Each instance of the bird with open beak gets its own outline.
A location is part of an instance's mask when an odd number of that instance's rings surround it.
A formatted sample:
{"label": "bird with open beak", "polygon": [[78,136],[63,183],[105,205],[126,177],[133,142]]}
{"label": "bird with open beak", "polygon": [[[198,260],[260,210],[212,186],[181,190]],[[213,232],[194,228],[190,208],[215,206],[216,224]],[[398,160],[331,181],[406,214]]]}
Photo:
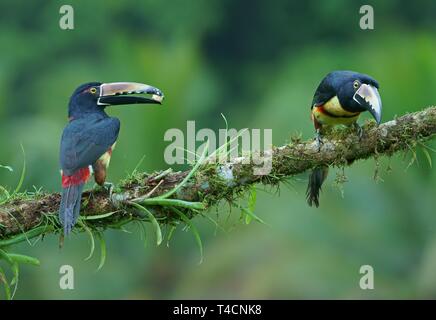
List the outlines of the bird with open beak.
{"label": "bird with open beak", "polygon": [[59,213],[59,220],[63,227],[65,236],[70,233],[79,216],[83,186],[88,180],[93,171],[95,181],[99,185],[104,186],[106,178],[106,172],[120,129],[120,119],[108,116],[105,111],[106,106],[133,104],[161,104],[164,96],[160,89],[144,84],[129,82],[103,83],[93,82],[81,85],[75,90],[70,99],[68,110],[68,123],[64,129],[60,145],[60,160],[62,179],[62,195]]}
{"label": "bird with open beak", "polygon": [[[311,116],[316,132],[316,140],[318,148],[321,147],[323,128],[339,125],[353,126],[357,129],[357,134],[362,137],[363,132],[357,121],[361,113],[367,111],[373,116],[377,124],[380,124],[381,120],[382,103],[378,90],[379,86],[377,81],[371,77],[367,75],[351,71],[333,71],[326,76],[321,82],[315,92],[311,108]],[[328,174],[328,167],[322,166],[314,169],[310,176],[306,194],[308,203],[311,207],[313,203],[317,208],[319,205],[319,195],[322,185]]]}

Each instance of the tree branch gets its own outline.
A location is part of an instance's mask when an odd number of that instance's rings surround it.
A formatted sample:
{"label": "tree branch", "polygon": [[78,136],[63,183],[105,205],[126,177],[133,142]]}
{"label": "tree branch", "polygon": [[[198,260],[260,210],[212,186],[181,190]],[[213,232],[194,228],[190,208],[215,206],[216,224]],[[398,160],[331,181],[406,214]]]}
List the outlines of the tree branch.
{"label": "tree branch", "polygon": [[[301,141],[297,138],[287,145],[272,148],[269,154],[253,155],[253,159],[246,163],[247,158],[241,157],[224,164],[215,164],[210,161],[202,161],[193,175],[189,177],[190,172],[173,172],[169,170],[148,175],[144,173],[135,174],[120,183],[110,199],[106,191],[89,191],[84,193],[81,214],[87,225],[97,229],[117,228],[133,220],[149,221],[150,217],[143,214],[131,203],[139,203],[149,209],[160,224],[173,224],[179,222],[181,217],[172,210],[175,206],[190,219],[221,200],[233,201],[253,184],[276,184],[287,178],[321,165],[338,166],[350,165],[356,160],[383,155],[391,155],[396,152],[413,148],[418,144],[433,137],[436,132],[436,107],[430,107],[422,111],[405,115],[376,127],[373,121],[364,125],[364,135],[360,141],[352,129],[336,129],[326,136],[319,151],[313,140]],[[60,198],[58,193],[32,195],[22,194],[13,197],[0,207],[0,247],[16,243],[42,234],[60,231],[57,221],[53,218],[57,214]],[[255,159],[260,156],[271,157],[272,170],[266,175],[254,175]],[[162,197],[188,177],[182,187],[168,197]],[[80,231],[85,230],[79,226],[75,230]]]}

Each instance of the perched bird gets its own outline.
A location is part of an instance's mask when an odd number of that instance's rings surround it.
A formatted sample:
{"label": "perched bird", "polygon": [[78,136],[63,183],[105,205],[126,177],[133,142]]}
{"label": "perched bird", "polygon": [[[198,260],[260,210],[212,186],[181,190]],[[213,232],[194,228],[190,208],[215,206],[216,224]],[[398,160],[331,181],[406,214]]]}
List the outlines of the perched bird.
{"label": "perched bird", "polygon": [[[361,127],[356,123],[361,112],[369,111],[379,125],[381,120],[382,102],[378,90],[379,86],[378,82],[370,76],[352,71],[333,71],[326,76],[321,82],[315,92],[311,108],[311,117],[316,130],[316,139],[319,148],[321,147],[323,128],[339,125],[354,126],[357,130],[359,137],[363,134]],[[322,166],[313,170],[310,176],[306,194],[308,204],[312,207],[312,203],[319,207],[319,195],[322,185],[328,174],[328,167]]]}
{"label": "perched bird", "polygon": [[[118,135],[120,127],[120,121],[116,118],[108,116],[105,112],[106,107],[112,105],[137,104],[161,104],[164,94],[158,89],[151,86],[139,83],[123,82],[107,83],[91,82],[79,86],[71,96],[68,109],[68,118],[69,122],[63,131],[60,146],[60,160],[62,179],[62,195],[59,213],[59,219],[64,229],[64,234],[68,235],[71,231],[79,216],[83,186],[88,180],[92,171],[97,185],[105,186],[106,172]],[[152,97],[134,95],[132,94],[150,94]]]}

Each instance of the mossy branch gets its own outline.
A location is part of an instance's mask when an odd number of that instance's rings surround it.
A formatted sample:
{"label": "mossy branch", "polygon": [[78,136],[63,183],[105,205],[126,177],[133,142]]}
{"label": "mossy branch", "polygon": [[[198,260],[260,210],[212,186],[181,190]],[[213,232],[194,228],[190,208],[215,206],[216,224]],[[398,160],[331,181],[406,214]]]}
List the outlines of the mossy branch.
{"label": "mossy branch", "polygon": [[[436,132],[436,107],[430,107],[422,111],[404,115],[377,127],[373,122],[366,123],[363,128],[365,133],[360,141],[352,129],[339,129],[324,137],[322,146],[319,151],[313,140],[303,141],[296,139],[284,146],[271,148],[270,154],[262,154],[263,158],[270,156],[272,170],[266,175],[254,175],[255,161],[246,164],[242,157],[224,164],[217,164],[205,161],[195,167],[195,171],[175,172],[168,170],[152,174],[136,174],[119,183],[110,199],[106,191],[88,191],[83,195],[81,216],[87,227],[81,223],[77,225],[75,231],[84,231],[89,227],[101,231],[107,228],[119,228],[132,221],[145,221],[160,225],[165,224],[173,225],[201,213],[222,200],[233,201],[254,184],[277,184],[289,177],[304,172],[320,165],[339,166],[350,165],[356,160],[387,155],[412,148],[418,144],[433,137]],[[56,218],[60,200],[59,193],[39,193],[32,195],[17,194],[0,207],[0,248],[9,245],[48,233],[60,231]],[[153,215],[144,214],[143,207]]]}

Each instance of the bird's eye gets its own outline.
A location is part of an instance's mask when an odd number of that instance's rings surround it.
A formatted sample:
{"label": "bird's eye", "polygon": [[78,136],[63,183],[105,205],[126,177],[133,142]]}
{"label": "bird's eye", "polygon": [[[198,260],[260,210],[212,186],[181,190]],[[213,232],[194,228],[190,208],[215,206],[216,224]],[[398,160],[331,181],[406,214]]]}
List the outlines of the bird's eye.
{"label": "bird's eye", "polygon": [[353,83],[353,85],[354,89],[355,89],[359,88],[360,84],[361,83],[357,80],[356,79]]}
{"label": "bird's eye", "polygon": [[98,91],[97,90],[95,87],[91,87],[93,88],[90,88],[89,92],[92,94],[94,94]]}

